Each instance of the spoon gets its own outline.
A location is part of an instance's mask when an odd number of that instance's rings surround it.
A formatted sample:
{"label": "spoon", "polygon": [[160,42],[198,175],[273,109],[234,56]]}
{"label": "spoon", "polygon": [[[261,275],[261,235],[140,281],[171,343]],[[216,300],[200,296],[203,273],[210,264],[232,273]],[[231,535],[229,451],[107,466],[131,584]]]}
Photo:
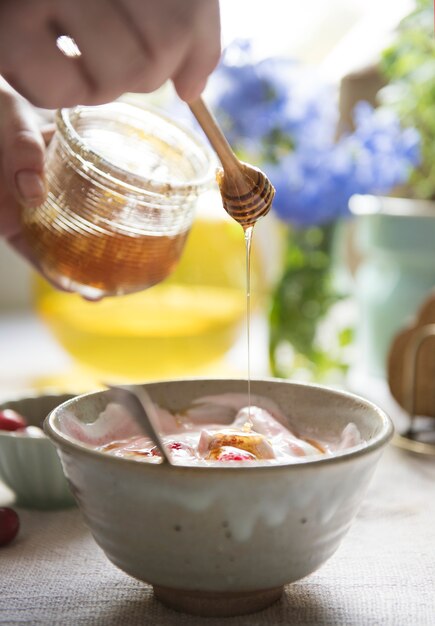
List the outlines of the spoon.
{"label": "spoon", "polygon": [[164,444],[163,440],[158,431],[158,417],[152,401],[148,393],[144,387],[132,385],[106,385],[111,393],[110,394],[112,400],[127,408],[145,434],[151,438],[156,445],[164,460],[173,465],[170,453]]}
{"label": "spoon", "polygon": [[198,98],[196,101],[189,103],[189,107],[200,125],[218,156],[223,168],[217,172],[217,179],[222,197],[223,205],[228,214],[240,224],[245,230],[255,224],[258,219],[266,215],[270,210],[275,193],[275,189],[267,177],[260,169],[242,162],[235,155],[213,115],[202,98]]}

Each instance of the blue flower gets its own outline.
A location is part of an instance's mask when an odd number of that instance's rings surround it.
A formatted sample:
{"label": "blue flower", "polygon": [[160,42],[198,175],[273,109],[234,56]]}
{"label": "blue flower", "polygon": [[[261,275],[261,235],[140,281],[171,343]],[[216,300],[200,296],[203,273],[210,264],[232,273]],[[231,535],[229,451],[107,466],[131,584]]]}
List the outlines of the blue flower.
{"label": "blue flower", "polygon": [[231,143],[244,159],[262,167],[276,189],[274,210],[281,219],[297,226],[304,226],[325,223],[347,215],[349,198],[356,193],[387,193],[396,186],[406,182],[412,168],[419,164],[419,135],[413,128],[403,129],[394,113],[385,109],[373,109],[368,103],[360,102],[354,110],[355,130],[335,141],[338,116],[336,90],[322,81],[317,73],[289,59],[271,58],[255,62],[249,42],[243,41],[234,44],[227,50],[211,82],[212,103]]}

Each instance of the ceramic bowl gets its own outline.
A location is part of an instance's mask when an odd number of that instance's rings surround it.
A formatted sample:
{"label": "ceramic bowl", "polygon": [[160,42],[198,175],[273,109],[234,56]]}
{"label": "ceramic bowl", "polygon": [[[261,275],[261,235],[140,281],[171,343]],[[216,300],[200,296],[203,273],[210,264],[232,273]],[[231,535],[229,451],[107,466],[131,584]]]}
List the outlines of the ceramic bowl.
{"label": "ceramic bowl", "polygon": [[[74,505],[75,501],[67,483],[56,448],[48,437],[36,437],[4,431],[0,431],[0,480],[15,493],[15,504],[26,508],[45,509],[52,509],[63,508]],[[25,417],[29,425],[42,427],[44,419],[54,408],[72,397],[69,393],[26,397],[0,402],[0,410],[13,409]]]}
{"label": "ceramic bowl", "polygon": [[[63,419],[71,413],[84,422],[93,421],[108,403],[108,392],[94,393],[75,398],[56,408],[45,422],[45,430],[59,448],[64,468],[78,502],[96,541],[114,564],[132,576],[153,585],[155,595],[172,608],[202,615],[235,615],[262,609],[280,597],[284,585],[308,575],[324,563],[336,550],[357,511],[379,458],[393,431],[390,419],[370,402],[351,394],[322,387],[276,380],[251,381],[251,392],[272,398],[301,430],[312,429],[320,435],[338,435],[349,421],[354,422],[367,443],[338,453],[333,457],[314,457],[302,463],[281,466],[209,467],[189,467],[149,464],[106,454],[71,438],[63,432]],[[199,396],[228,392],[247,392],[247,382],[239,380],[189,380],[152,383],[145,386],[155,402],[170,409],[183,408]]]}

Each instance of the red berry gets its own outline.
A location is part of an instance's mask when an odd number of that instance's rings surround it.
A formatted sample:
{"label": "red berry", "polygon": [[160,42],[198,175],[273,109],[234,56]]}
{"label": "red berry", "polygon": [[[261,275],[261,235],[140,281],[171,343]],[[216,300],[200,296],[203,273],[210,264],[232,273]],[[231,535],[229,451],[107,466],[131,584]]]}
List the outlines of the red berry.
{"label": "red berry", "polygon": [[14,510],[10,508],[5,507],[0,509],[0,546],[6,545],[14,539],[18,532],[20,523],[19,522],[19,518],[17,514]]}
{"label": "red berry", "polygon": [[172,450],[179,450],[183,449],[183,445],[179,442],[173,442],[168,445],[168,447]]}
{"label": "red berry", "polygon": [[166,446],[167,446],[173,456],[179,459],[184,459],[196,456],[192,448],[189,444],[177,441],[167,442]]}
{"label": "red berry", "polygon": [[15,411],[10,409],[6,409],[1,411],[0,412],[0,430],[11,431],[15,431],[26,427],[27,423],[26,419],[21,415]]}
{"label": "red berry", "polygon": [[242,451],[238,452],[229,451],[221,453],[216,460],[223,461],[238,461],[255,460],[255,457],[251,454],[247,452]]}

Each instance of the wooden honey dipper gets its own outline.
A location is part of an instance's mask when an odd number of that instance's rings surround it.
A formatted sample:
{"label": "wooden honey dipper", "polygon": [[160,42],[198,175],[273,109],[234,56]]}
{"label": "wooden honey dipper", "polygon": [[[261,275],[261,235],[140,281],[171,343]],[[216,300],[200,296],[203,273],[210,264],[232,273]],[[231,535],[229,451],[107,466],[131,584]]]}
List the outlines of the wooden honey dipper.
{"label": "wooden honey dipper", "polygon": [[217,171],[217,178],[222,198],[223,205],[228,214],[245,229],[255,225],[258,219],[266,215],[270,210],[275,193],[275,189],[267,177],[260,169],[242,162],[235,155],[213,115],[203,100],[200,98],[189,104],[191,110],[217,154],[222,164],[222,169]]}

